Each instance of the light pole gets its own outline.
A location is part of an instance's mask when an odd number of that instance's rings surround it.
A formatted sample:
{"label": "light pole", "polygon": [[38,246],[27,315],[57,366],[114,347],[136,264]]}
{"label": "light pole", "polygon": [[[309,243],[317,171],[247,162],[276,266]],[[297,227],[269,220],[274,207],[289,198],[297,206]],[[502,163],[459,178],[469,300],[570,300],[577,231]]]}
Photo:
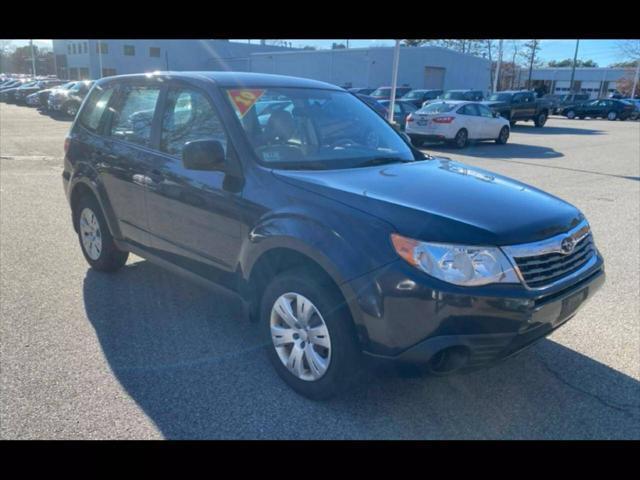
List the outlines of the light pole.
{"label": "light pole", "polygon": [[499,40],[499,48],[498,57],[495,76],[494,78],[493,91],[494,94],[497,91],[499,83],[499,77],[502,57],[503,51],[502,46],[503,48],[503,40]]}
{"label": "light pole", "polygon": [[576,46],[575,50],[571,76],[570,81],[570,88],[569,93],[574,93],[574,88],[573,84],[574,84],[575,71],[577,59],[579,43],[579,40],[576,41]]}
{"label": "light pole", "polygon": [[30,40],[31,53],[32,67],[32,71],[33,77],[35,80],[36,74],[36,64],[34,51],[33,40]]}
{"label": "light pole", "polygon": [[102,44],[101,40],[98,40],[97,43],[98,48],[99,66],[99,73],[98,78],[102,78],[103,74],[102,52]]}
{"label": "light pole", "polygon": [[393,116],[395,104],[396,96],[397,77],[398,71],[399,60],[400,46],[400,40],[396,40],[395,43],[393,63],[392,81],[391,90],[390,102],[389,106],[388,119],[390,123],[393,123]]}

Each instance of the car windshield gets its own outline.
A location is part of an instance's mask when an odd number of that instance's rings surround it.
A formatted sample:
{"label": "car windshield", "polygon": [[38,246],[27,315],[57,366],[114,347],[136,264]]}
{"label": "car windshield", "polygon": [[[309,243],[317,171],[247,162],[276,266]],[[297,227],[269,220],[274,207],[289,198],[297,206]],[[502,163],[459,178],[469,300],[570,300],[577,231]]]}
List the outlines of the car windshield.
{"label": "car windshield", "polygon": [[[383,118],[352,94],[342,91],[301,88],[227,89],[227,98],[235,112],[261,164],[275,168],[316,169],[350,168],[375,164],[415,160],[414,153],[401,137]],[[277,95],[280,103],[276,108],[263,105],[263,97]]]}
{"label": "car windshield", "polygon": [[391,94],[391,88],[385,87],[387,88],[380,88],[374,90],[371,94],[371,96],[378,97],[382,97],[389,98]]}
{"label": "car windshield", "polygon": [[489,98],[490,101],[500,101],[509,102],[512,96],[511,94],[505,93],[494,93],[496,94],[492,94]]}
{"label": "car windshield", "polygon": [[418,90],[413,90],[406,94],[403,98],[406,99],[421,99],[426,92]]}
{"label": "car windshield", "polygon": [[442,113],[451,111],[456,105],[454,104],[443,102],[437,102],[435,103],[431,103],[419,110],[419,113]]}
{"label": "car windshield", "polygon": [[464,100],[465,98],[464,92],[456,91],[448,91],[450,92],[445,92],[440,98],[444,99],[453,100]]}

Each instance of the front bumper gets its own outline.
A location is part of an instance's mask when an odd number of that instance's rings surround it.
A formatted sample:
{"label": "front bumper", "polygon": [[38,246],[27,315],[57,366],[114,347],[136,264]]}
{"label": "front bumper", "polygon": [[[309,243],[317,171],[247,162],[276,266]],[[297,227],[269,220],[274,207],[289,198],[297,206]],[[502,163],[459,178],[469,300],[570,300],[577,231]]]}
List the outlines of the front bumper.
{"label": "front bumper", "polygon": [[605,281],[604,263],[598,253],[598,260],[594,266],[566,285],[560,285],[544,293],[529,290],[519,285],[493,285],[473,288],[450,285],[432,278],[399,260],[348,283],[352,296],[347,299],[352,311],[365,354],[379,359],[421,364],[430,362],[440,352],[455,347],[466,352],[465,370],[489,365],[513,355],[546,336],[570,319],[595,293]]}

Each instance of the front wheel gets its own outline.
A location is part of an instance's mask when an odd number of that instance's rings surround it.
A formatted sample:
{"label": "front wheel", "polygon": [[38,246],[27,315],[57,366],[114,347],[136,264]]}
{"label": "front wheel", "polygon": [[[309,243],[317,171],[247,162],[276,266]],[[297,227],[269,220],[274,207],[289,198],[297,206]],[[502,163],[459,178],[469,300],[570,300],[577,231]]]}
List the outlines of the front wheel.
{"label": "front wheel", "polygon": [[497,144],[506,144],[508,140],[509,136],[509,128],[505,125],[500,131],[498,138],[495,140]]}
{"label": "front wheel", "polygon": [[465,148],[468,142],[468,134],[466,129],[462,129],[457,132],[457,133],[454,139],[454,144],[456,148],[461,149]]}
{"label": "front wheel", "polygon": [[569,110],[566,114],[567,118],[570,119],[574,119],[576,116],[576,112],[573,110]]}
{"label": "front wheel", "polygon": [[536,117],[534,121],[535,127],[540,128],[544,126],[547,120],[547,116],[546,113],[542,112]]}
{"label": "front wheel", "polygon": [[617,112],[613,111],[609,111],[607,115],[607,119],[611,121],[615,121],[618,117]]}
{"label": "front wheel", "polygon": [[78,228],[78,235],[83,255],[92,268],[99,271],[112,272],[118,270],[127,262],[128,252],[119,250],[116,246],[100,207],[94,197],[86,195],[79,202],[75,209],[76,221]]}
{"label": "front wheel", "polygon": [[270,360],[279,376],[296,392],[306,397],[316,400],[328,398],[344,390],[354,379],[360,368],[360,354],[355,333],[350,315],[341,296],[336,290],[302,269],[283,273],[274,278],[264,293],[261,304],[261,320],[268,338],[266,342]]}

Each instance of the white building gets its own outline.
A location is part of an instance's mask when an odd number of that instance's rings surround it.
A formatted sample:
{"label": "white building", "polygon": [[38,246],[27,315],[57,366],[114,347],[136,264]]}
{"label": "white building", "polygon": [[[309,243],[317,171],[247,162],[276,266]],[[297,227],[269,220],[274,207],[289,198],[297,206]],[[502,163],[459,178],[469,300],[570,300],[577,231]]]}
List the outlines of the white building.
{"label": "white building", "polygon": [[[283,74],[319,80],[341,86],[366,87],[374,88],[391,85],[394,47],[385,47],[321,50],[305,50],[220,40],[53,40],[58,77],[73,79],[95,79],[106,76],[162,70],[225,70]],[[486,59],[438,47],[404,47],[400,49],[398,84],[416,88],[439,89],[477,89],[487,92],[490,88],[490,63]]]}
{"label": "white building", "polygon": [[[618,81],[623,78],[633,78],[636,69],[614,68],[576,68],[574,78],[574,92],[589,93],[591,98],[605,97],[616,91]],[[532,71],[532,88],[537,88],[544,85],[548,93],[559,94],[565,94],[571,91],[570,85],[571,77],[571,66],[566,68],[537,68]],[[520,76],[520,86],[525,87],[526,81],[528,76],[528,72],[524,70]]]}
{"label": "white building", "polygon": [[[376,88],[380,86],[389,86],[391,82],[394,47],[371,47],[364,48],[321,50],[303,50],[284,52],[252,53],[249,57],[249,70],[255,72],[281,74],[309,78],[343,86]],[[416,89],[477,89],[487,92],[490,88],[490,62],[486,59],[438,47],[412,47],[402,46],[400,50],[398,77],[398,85],[406,85]]]}

